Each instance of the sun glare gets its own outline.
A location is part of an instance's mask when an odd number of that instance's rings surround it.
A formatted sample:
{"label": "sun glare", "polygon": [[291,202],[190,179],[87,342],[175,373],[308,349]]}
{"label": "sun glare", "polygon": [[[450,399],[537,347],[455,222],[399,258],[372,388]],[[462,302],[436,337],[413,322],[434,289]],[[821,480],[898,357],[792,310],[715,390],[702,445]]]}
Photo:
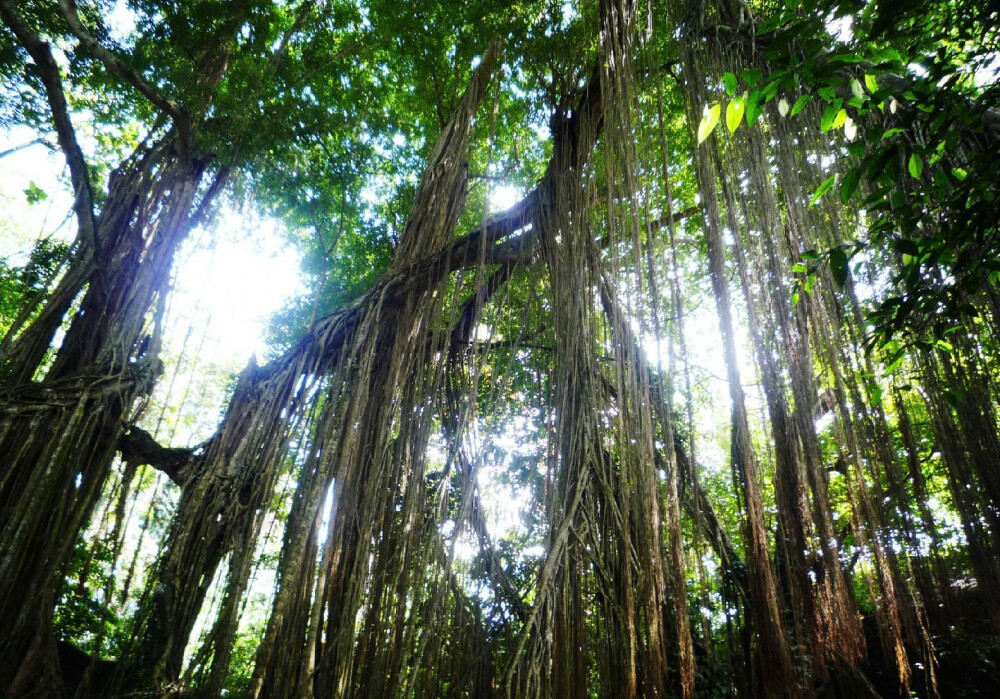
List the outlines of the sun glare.
{"label": "sun glare", "polygon": [[523,196],[521,190],[516,187],[505,185],[500,185],[492,190],[489,197],[491,213],[505,211],[517,203]]}
{"label": "sun glare", "polygon": [[222,212],[211,232],[211,244],[197,243],[184,249],[177,260],[170,314],[179,321],[183,318],[208,325],[201,351],[206,358],[222,361],[246,361],[252,353],[261,358],[265,353],[268,318],[292,296],[303,291],[300,274],[300,257],[274,222],[267,219],[254,219],[246,214],[228,210]]}

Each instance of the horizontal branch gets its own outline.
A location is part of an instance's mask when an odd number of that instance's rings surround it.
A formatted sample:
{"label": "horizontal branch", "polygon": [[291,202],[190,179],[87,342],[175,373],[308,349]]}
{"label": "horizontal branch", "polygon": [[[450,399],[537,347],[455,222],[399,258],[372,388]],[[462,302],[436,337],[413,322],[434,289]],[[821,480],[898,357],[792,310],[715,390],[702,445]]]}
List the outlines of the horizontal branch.
{"label": "horizontal branch", "polygon": [[134,466],[147,465],[164,473],[177,485],[183,487],[189,478],[192,466],[196,464],[202,446],[191,448],[173,448],[163,447],[146,431],[133,425],[120,435],[117,445],[117,450],[121,455],[123,461]]}
{"label": "horizontal branch", "polygon": [[0,389],[0,416],[29,416],[55,410],[75,409],[84,401],[101,402],[130,395],[136,385],[147,385],[155,375],[156,371],[151,362],[133,362],[122,368],[109,370],[104,374],[83,373],[42,383],[34,382],[18,383],[7,389]]}
{"label": "horizontal branch", "polygon": [[31,147],[35,145],[49,145],[41,138],[37,138],[25,143],[0,151],[0,159],[4,158]]}
{"label": "horizontal branch", "polygon": [[[675,224],[699,214],[701,211],[700,207],[692,206],[682,211],[660,217],[645,224],[650,231],[659,231],[673,224]],[[604,236],[599,242],[599,246],[603,249],[610,245],[610,236]]]}

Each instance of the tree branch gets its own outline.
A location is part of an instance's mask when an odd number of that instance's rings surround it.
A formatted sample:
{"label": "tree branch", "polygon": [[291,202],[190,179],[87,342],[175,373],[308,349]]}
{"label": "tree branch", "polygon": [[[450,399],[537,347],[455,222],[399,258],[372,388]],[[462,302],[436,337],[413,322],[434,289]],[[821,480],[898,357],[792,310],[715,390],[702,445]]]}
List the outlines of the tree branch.
{"label": "tree branch", "polygon": [[36,145],[42,144],[43,145],[47,145],[45,141],[41,138],[37,138],[28,142],[0,151],[0,159],[16,153]]}
{"label": "tree branch", "polygon": [[316,3],[315,0],[304,0],[296,10],[292,24],[282,35],[277,47],[271,56],[269,62],[269,67],[272,72],[276,72],[287,53],[287,51],[290,39],[300,30],[304,21],[312,11],[313,7]]}
{"label": "tree branch", "polygon": [[162,95],[136,71],[126,65],[120,58],[100,44],[85,28],[79,15],[75,0],[56,0],[72,32],[78,39],[81,45],[95,57],[114,75],[132,86],[151,102],[155,106],[172,118],[178,131],[181,158],[186,163],[190,154],[190,117],[182,106]]}
{"label": "tree branch", "polygon": [[0,15],[30,56],[38,68],[44,87],[59,145],[66,158],[74,193],[74,209],[78,222],[80,239],[87,243],[84,255],[97,252],[96,225],[93,203],[94,196],[85,159],[77,141],[59,71],[49,45],[24,23],[14,8],[11,0],[0,0]]}
{"label": "tree branch", "polygon": [[119,438],[117,448],[123,461],[135,465],[148,465],[164,473],[177,485],[183,487],[191,475],[191,467],[198,461],[198,453],[203,451],[203,444],[193,448],[169,448],[161,446],[148,432],[132,424]]}

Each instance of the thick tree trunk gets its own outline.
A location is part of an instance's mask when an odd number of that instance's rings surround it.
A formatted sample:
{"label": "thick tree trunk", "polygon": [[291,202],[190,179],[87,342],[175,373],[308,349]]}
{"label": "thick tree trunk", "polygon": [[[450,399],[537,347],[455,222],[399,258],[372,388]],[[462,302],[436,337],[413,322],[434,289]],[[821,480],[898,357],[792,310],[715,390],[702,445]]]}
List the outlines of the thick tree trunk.
{"label": "thick tree trunk", "polygon": [[[91,263],[89,251],[79,251],[67,275],[67,287],[51,298],[35,323],[13,344],[7,376],[8,388],[0,397],[0,538],[0,590],[0,626],[11,630],[0,646],[0,687],[7,687],[35,632],[48,627],[67,562],[82,528],[86,525],[108,477],[126,415],[137,398],[150,392],[160,370],[157,338],[141,356],[136,351],[145,335],[160,333],[148,313],[166,289],[173,256],[187,232],[201,169],[194,171],[154,156],[170,146],[167,140],[113,175],[108,197],[96,227],[100,248]],[[34,375],[54,331],[54,321],[67,307],[74,283],[87,286],[78,312],[42,383],[9,384],[14,380],[27,380]],[[148,181],[153,168],[160,170]]]}

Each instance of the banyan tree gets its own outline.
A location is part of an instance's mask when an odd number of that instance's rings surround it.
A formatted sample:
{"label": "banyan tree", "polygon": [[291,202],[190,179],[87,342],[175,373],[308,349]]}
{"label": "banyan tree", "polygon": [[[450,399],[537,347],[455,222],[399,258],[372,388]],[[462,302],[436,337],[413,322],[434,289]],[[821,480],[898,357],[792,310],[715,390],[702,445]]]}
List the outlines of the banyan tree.
{"label": "banyan tree", "polygon": [[[738,0],[306,1],[0,0],[0,125],[8,135],[28,130],[64,159],[72,238],[39,241],[30,256],[0,264],[0,690],[9,697],[228,696],[794,697],[987,696],[1000,682],[1000,318],[998,5],[956,1]],[[232,376],[224,404],[200,408],[210,436],[197,444],[173,442],[176,393],[156,390],[180,375],[170,300],[182,249],[251,209],[273,220],[303,256],[304,295],[275,321],[269,353]],[[501,211],[492,197],[499,185],[520,195]]]}

